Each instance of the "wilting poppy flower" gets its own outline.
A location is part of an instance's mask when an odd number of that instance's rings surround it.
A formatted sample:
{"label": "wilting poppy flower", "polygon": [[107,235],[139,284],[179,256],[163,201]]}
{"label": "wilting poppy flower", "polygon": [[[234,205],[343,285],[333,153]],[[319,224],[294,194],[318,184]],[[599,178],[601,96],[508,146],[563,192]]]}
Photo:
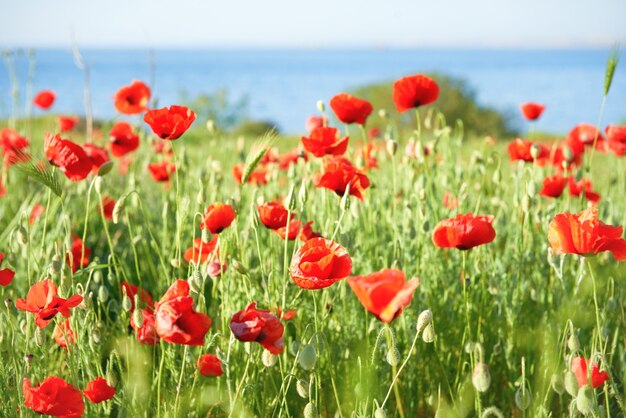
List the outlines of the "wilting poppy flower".
{"label": "wilting poppy flower", "polygon": [[565,187],[567,180],[567,178],[559,174],[555,174],[557,175],[545,177],[543,181],[543,186],[539,194],[546,197],[551,197],[556,198],[561,196]]}
{"label": "wilting poppy flower", "polygon": [[59,325],[56,325],[53,332],[53,337],[59,346],[65,348],[69,345],[75,344],[76,340],[76,336],[74,332],[71,328],[69,320],[66,320]]}
{"label": "wilting poppy flower", "polygon": [[131,313],[135,308],[135,295],[139,294],[140,301],[151,311],[154,307],[154,303],[150,293],[143,289],[141,289],[134,285],[125,281],[122,281],[120,286],[123,292],[130,298],[131,302]]}
{"label": "wilting poppy flower", "polygon": [[[268,180],[268,171],[262,168],[256,168],[251,174],[248,179],[247,182],[254,185],[260,185],[267,184]],[[244,164],[235,164],[232,169],[233,175],[238,183],[242,183]]]}
{"label": "wilting poppy flower", "polygon": [[365,190],[369,187],[370,183],[366,174],[356,168],[345,158],[337,157],[324,161],[324,172],[316,175],[314,179],[314,184],[318,187],[322,187],[333,191],[338,195],[342,197],[349,185],[349,194],[363,201],[365,194]]}
{"label": "wilting poppy flower", "polygon": [[573,128],[569,133],[567,137],[567,141],[571,143],[581,143],[585,145],[593,145],[595,140],[599,142],[605,140],[601,133],[597,130],[595,126],[588,123],[580,123]]}
{"label": "wilting poppy flower", "polygon": [[[257,208],[260,220],[267,228],[275,230],[286,226],[287,223],[288,211],[281,203],[273,202],[269,202],[261,205]],[[293,212],[291,216],[293,219]]]}
{"label": "wilting poppy flower", "polygon": [[137,149],[139,145],[139,137],[133,130],[132,126],[126,122],[117,122],[111,129],[109,133],[110,139],[110,149],[113,155],[114,156],[119,158]]}
{"label": "wilting poppy flower", "polygon": [[192,247],[187,249],[184,254],[184,259],[189,263],[198,263],[198,261],[205,262],[216,250],[218,240],[218,236],[215,234],[209,243],[204,243],[201,238],[195,238]]}
{"label": "wilting poppy flower", "polygon": [[419,278],[414,278],[406,282],[405,274],[401,271],[396,269],[385,269],[368,275],[348,277],[348,283],[363,306],[371,313],[384,322],[390,322],[400,315],[404,307],[408,306],[412,299],[414,291],[419,285]]}
{"label": "wilting poppy flower", "polygon": [[300,287],[306,289],[319,289],[327,287],[349,275],[352,267],[352,261],[347,251],[341,246],[333,241],[322,238],[314,238],[304,243],[302,247],[298,249],[292,260],[290,268],[290,274],[295,283]]}
{"label": "wilting poppy flower", "polygon": [[393,84],[393,93],[392,97],[395,105],[398,112],[404,112],[410,109],[431,104],[437,100],[439,93],[439,87],[435,81],[427,76],[420,74],[405,77],[398,80]]}
{"label": "wilting poppy flower", "polygon": [[596,203],[600,200],[601,196],[596,192],[592,190],[592,185],[590,180],[584,178],[579,181],[576,181],[575,178],[570,176],[568,179],[568,184],[569,192],[570,196],[579,197],[584,191],[585,198],[592,203]]}
{"label": "wilting poppy flower", "polygon": [[[8,268],[3,268],[5,269],[0,269],[0,286],[4,287],[9,285],[12,281],[14,277],[15,273],[15,272]],[[4,254],[0,252],[0,267],[4,256]]]}
{"label": "wilting poppy flower", "polygon": [[610,151],[614,152],[617,156],[621,156],[626,155],[626,126],[621,126],[609,125],[605,130],[607,141],[607,146]]}
{"label": "wilting poppy flower", "polygon": [[322,116],[313,115],[308,117],[305,124],[305,128],[308,133],[310,133],[314,130],[319,127],[326,126],[327,124],[327,118]]}
{"label": "wilting poppy flower", "polygon": [[528,102],[520,104],[520,109],[523,115],[527,120],[532,121],[539,119],[545,109],[545,106],[541,104],[532,102]]}
{"label": "wilting poppy flower", "polygon": [[70,418],[81,418],[84,412],[84,402],[80,391],[61,378],[56,376],[50,376],[43,380],[39,386],[31,386],[31,382],[28,378],[24,378],[23,387],[24,405],[37,413],[59,417]]}
{"label": "wilting poppy flower", "polygon": [[[511,161],[519,161],[532,162],[536,160],[541,164],[550,156],[550,149],[546,145],[523,140],[519,138],[517,138],[508,145],[508,150]],[[533,146],[538,147],[538,155],[536,159],[532,156],[531,150]]]}
{"label": "wilting poppy flower", "polygon": [[280,228],[274,230],[280,237],[283,241],[286,237],[289,240],[295,240],[298,236],[298,234],[302,226],[300,221],[296,219],[292,219],[289,223],[288,228],[286,225]]}
{"label": "wilting poppy flower", "polygon": [[52,90],[43,90],[36,94],[33,100],[33,104],[41,109],[46,110],[50,108],[53,104],[55,100],[56,96],[55,92]]}
{"label": "wilting poppy flower", "polygon": [[83,299],[81,295],[74,295],[67,299],[58,298],[58,290],[55,284],[49,278],[34,284],[28,292],[26,300],[20,298],[16,301],[15,305],[17,309],[29,312],[35,314],[35,322],[38,327],[45,328],[48,324],[57,313],[61,313],[67,319],[70,315],[70,309],[79,305]]}
{"label": "wilting poppy flower", "polygon": [[13,164],[26,161],[30,158],[26,151],[30,144],[27,138],[21,135],[16,131],[10,128],[6,128],[0,131],[0,149],[3,155],[4,166],[9,169]]}
{"label": "wilting poppy flower", "polygon": [[114,199],[107,195],[105,195],[102,200],[101,207],[101,211],[104,216],[106,220],[112,220],[112,216],[114,208],[115,208],[116,201]]}
{"label": "wilting poppy flower", "polygon": [[282,352],[284,345],[283,339],[284,327],[278,318],[268,310],[256,310],[256,302],[252,302],[245,309],[234,314],[230,322],[230,329],[238,340],[245,342],[250,342],[254,341],[260,343],[262,346],[273,354],[279,354]]}
{"label": "wilting poppy flower", "polygon": [[135,322],[134,314],[131,316],[130,325],[132,329],[136,331],[138,341],[142,344],[149,345],[153,345],[159,342],[159,338],[156,332],[155,323],[154,313],[152,309],[141,309],[142,315],[142,322],[139,328]]}
{"label": "wilting poppy flower", "polygon": [[130,85],[120,88],[116,93],[114,97],[114,104],[117,111],[123,114],[131,115],[141,113],[147,109],[147,105],[151,96],[150,88],[144,83],[140,81],[133,81]]}
{"label": "wilting poppy flower", "polygon": [[492,226],[493,216],[488,215],[486,216],[469,214],[460,214],[453,218],[442,220],[435,227],[432,238],[433,242],[437,247],[444,248],[456,248],[460,250],[468,250],[474,247],[492,242],[497,234]]}
{"label": "wilting poppy flower", "polygon": [[196,118],[196,114],[186,107],[174,105],[173,106],[150,110],[144,116],[144,120],[151,128],[154,133],[162,139],[175,140],[184,134]]}
{"label": "wilting poppy flower", "polygon": [[106,163],[110,161],[107,151],[103,148],[91,143],[83,144],[83,148],[92,163],[92,173],[97,174],[101,166]]}
{"label": "wilting poppy flower", "polygon": [[345,93],[341,93],[334,96],[330,101],[330,106],[339,120],[344,123],[349,124],[355,123],[363,125],[365,124],[368,117],[372,112],[373,110],[371,103],[366,100],[358,98],[352,95]]}
{"label": "wilting poppy flower", "polygon": [[201,375],[208,377],[215,377],[223,375],[222,365],[221,361],[216,355],[212,354],[203,354],[198,358],[196,362],[196,366]]}
{"label": "wilting poppy flower", "polygon": [[235,217],[235,213],[233,207],[230,205],[218,202],[211,205],[205,210],[203,218],[200,225],[201,229],[209,230],[213,234],[218,234],[231,225]]}
{"label": "wilting poppy flower", "polygon": [[76,144],[69,140],[62,139],[59,134],[53,135],[47,133],[44,144],[44,148],[47,160],[53,165],[59,168],[66,176],[71,181],[79,181],[85,179],[92,170],[93,163],[81,145]]}
{"label": "wilting poppy flower", "polygon": [[575,254],[587,256],[610,250],[616,261],[626,261],[626,241],[622,237],[623,230],[621,226],[608,226],[598,219],[598,212],[596,208],[589,208],[578,214],[565,213],[557,214],[550,223],[548,233],[549,243],[556,254]]}
{"label": "wilting poppy flower", "polygon": [[302,137],[302,143],[306,151],[310,152],[317,157],[322,157],[325,155],[334,155],[338,156],[344,154],[347,148],[349,138],[347,137],[340,138],[338,130],[332,127],[319,127],[312,131],[309,137]]}
{"label": "wilting poppy flower", "polygon": [[88,383],[86,387],[83,391],[83,395],[90,401],[97,404],[113,398],[116,392],[114,387],[110,386],[105,379],[101,377],[98,377]]}
{"label": "wilting poppy flower", "polygon": [[77,116],[59,116],[57,119],[60,131],[63,132],[71,131],[79,121],[79,117]]}
{"label": "wilting poppy flower", "polygon": [[83,241],[77,235],[72,235],[72,246],[66,255],[66,260],[67,264],[71,269],[74,274],[80,268],[86,267],[89,263],[89,258],[91,255],[91,249],[83,245]]}
{"label": "wilting poppy flower", "polygon": [[190,288],[188,282],[184,280],[176,280],[170,287],[162,298],[155,304],[155,323],[157,335],[163,340],[171,343],[196,346],[202,346],[204,343],[204,338],[209,329],[211,324],[211,320],[206,314],[194,311],[193,306],[194,302],[189,293]]}
{"label": "wilting poppy flower", "polygon": [[159,182],[169,182],[171,174],[175,173],[176,169],[176,165],[171,162],[163,161],[149,164],[147,167],[154,181]]}
{"label": "wilting poppy flower", "polygon": [[318,232],[313,231],[312,227],[313,221],[308,221],[302,228],[299,235],[300,240],[304,242],[308,241],[309,239],[321,237],[321,234],[317,233]]}
{"label": "wilting poppy flower", "polygon": [[590,376],[591,378],[591,382],[589,382],[588,362],[585,358],[578,356],[572,358],[571,363],[571,369],[577,379],[579,388],[580,388],[590,383],[595,388],[601,387],[608,378],[608,373],[605,371],[600,371],[597,363],[589,361],[591,364],[592,368]]}
{"label": "wilting poppy flower", "polygon": [[29,218],[29,223],[32,224],[41,217],[41,215],[45,212],[45,208],[41,205],[39,204],[35,204],[32,209]]}

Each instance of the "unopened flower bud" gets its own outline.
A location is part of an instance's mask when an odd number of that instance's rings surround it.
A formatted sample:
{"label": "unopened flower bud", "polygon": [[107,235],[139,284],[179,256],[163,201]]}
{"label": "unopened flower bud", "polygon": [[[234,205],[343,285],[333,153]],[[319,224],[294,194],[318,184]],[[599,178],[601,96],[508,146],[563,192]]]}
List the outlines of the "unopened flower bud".
{"label": "unopened flower bud", "polygon": [[565,392],[564,379],[563,374],[559,373],[556,373],[552,375],[551,380],[551,385],[552,389],[558,394],[561,395]]}
{"label": "unopened flower bud", "polygon": [[206,127],[209,133],[214,133],[215,131],[215,121],[211,119],[208,119],[206,123]]}
{"label": "unopened flower bud", "polygon": [[183,265],[182,264],[181,260],[177,258],[174,258],[170,260],[170,263],[173,268],[179,268]]}
{"label": "unopened flower bud", "polygon": [[319,111],[323,113],[325,112],[325,105],[324,101],[320,100],[319,99],[316,103],[316,106]]}
{"label": "unopened flower bud", "polygon": [[384,409],[379,407],[379,408],[376,409],[375,413],[374,418],[387,418],[387,415]]}
{"label": "unopened flower bud", "polygon": [[304,409],[304,418],[317,418],[318,416],[318,411],[316,406],[312,402],[308,402]]}
{"label": "unopened flower bud", "polygon": [[248,273],[248,271],[246,267],[239,261],[235,259],[232,259],[231,264],[234,269],[240,274],[243,275],[247,275]]}
{"label": "unopened flower bud", "polygon": [[20,225],[17,230],[16,232],[16,236],[18,241],[21,245],[26,245],[28,242],[28,233],[26,229],[22,226]]}
{"label": "unopened flower bud", "polygon": [[564,160],[568,162],[568,163],[572,163],[574,160],[574,155],[572,150],[569,146],[565,146],[563,150],[563,152]]}
{"label": "unopened flower bud", "polygon": [[122,309],[126,312],[130,312],[132,309],[132,301],[128,295],[126,294],[125,293],[122,299]]}
{"label": "unopened flower bud", "polygon": [[576,397],[576,406],[579,412],[584,415],[588,415],[591,414],[594,408],[594,393],[593,388],[589,385],[583,385],[579,390]]}
{"label": "unopened flower bud", "polygon": [[348,210],[350,206],[350,183],[349,183],[346,188],[344,193],[341,199],[340,204],[341,209],[344,211]]}
{"label": "unopened flower bud", "polygon": [[277,361],[278,357],[278,356],[275,355],[266,350],[263,350],[262,356],[262,360],[263,364],[267,367],[271,367],[275,365]]}
{"label": "unopened flower bud", "polygon": [[296,390],[299,396],[303,398],[304,399],[308,399],[309,395],[309,384],[306,380],[298,379],[296,383]]}
{"label": "unopened flower bud", "polygon": [[115,224],[119,223],[119,219],[124,208],[127,196],[128,195],[124,195],[118,199],[114,206],[114,208],[112,214],[112,219]]}
{"label": "unopened flower bud", "polygon": [[188,282],[192,291],[196,293],[200,293],[202,289],[202,286],[204,281],[201,273],[198,268],[197,270],[194,270],[191,277],[189,277]]}
{"label": "unopened flower bud", "polygon": [[202,236],[201,234],[202,241],[204,244],[208,244],[212,239],[212,235],[210,231],[207,229],[202,229]]}
{"label": "unopened flower bud", "polygon": [[98,288],[98,301],[103,304],[107,301],[109,296],[109,292],[106,286],[102,285]]}
{"label": "unopened flower bud", "polygon": [[523,195],[521,199],[521,207],[524,213],[528,213],[530,211],[531,201],[530,197],[527,195]]}
{"label": "unopened flower bud", "polygon": [[567,345],[570,351],[573,353],[577,352],[580,348],[580,344],[577,335],[574,333],[569,336],[569,337],[567,341]]}
{"label": "unopened flower bud", "polygon": [[535,182],[533,181],[529,181],[527,184],[526,190],[527,194],[530,198],[534,198],[537,194],[537,187]]}
{"label": "unopened flower bud", "polygon": [[112,169],[113,167],[113,162],[111,161],[107,161],[100,165],[98,169],[98,171],[97,175],[100,177],[107,175]]}
{"label": "unopened flower bud", "polygon": [[102,181],[103,183],[102,177],[97,177],[94,181],[94,186],[97,193],[100,194],[102,193]]}
{"label": "unopened flower bud", "polygon": [[416,328],[418,333],[421,333],[425,328],[428,325],[432,322],[433,316],[432,311],[428,309],[421,312],[418,317]]}
{"label": "unopened flower bud", "polygon": [[37,346],[41,347],[42,346],[45,344],[45,334],[42,328],[37,327],[35,331],[35,341],[37,345]]}
{"label": "unopened flower bud", "polygon": [[472,375],[472,383],[475,388],[478,392],[486,392],[490,385],[491,379],[489,369],[487,363],[478,362],[475,366]]}
{"label": "unopened flower bud", "polygon": [[431,343],[434,341],[435,337],[435,331],[432,322],[425,327],[423,331],[422,336],[423,341],[427,343]]}
{"label": "unopened flower bud", "polygon": [[143,313],[141,309],[135,309],[135,310],[132,315],[132,318],[136,328],[141,328],[143,324]]}
{"label": "unopened flower bud", "polygon": [[300,366],[305,370],[312,370],[315,366],[317,358],[315,347],[311,344],[307,344],[301,351],[298,358]]}
{"label": "unopened flower bud", "polygon": [[300,205],[301,210],[303,210],[304,206],[308,199],[308,194],[305,181],[303,180],[300,187],[298,194],[298,201]]}
{"label": "unopened flower bud", "polygon": [[392,366],[396,366],[399,364],[400,360],[400,356],[401,356],[399,351],[396,347],[392,347],[387,351],[386,356],[386,360],[388,364]]}
{"label": "unopened flower bud", "polygon": [[379,109],[378,112],[378,116],[383,119],[386,119],[388,115],[387,116],[387,111],[384,109]]}
{"label": "unopened flower bud", "polygon": [[531,398],[530,394],[527,388],[523,387],[520,387],[517,391],[515,395],[515,401],[516,405],[519,409],[523,411],[525,410],[530,406]]}
{"label": "unopened flower bud", "polygon": [[574,373],[570,370],[568,370],[565,374],[563,379],[564,383],[564,387],[567,392],[573,397],[576,397],[578,392],[578,382],[576,377]]}
{"label": "unopened flower bud", "polygon": [[284,205],[288,210],[292,212],[295,210],[296,206],[296,201],[295,186],[292,182],[290,189],[284,201]]}
{"label": "unopened flower bud", "polygon": [[389,140],[386,141],[386,150],[389,155],[393,157],[396,153],[398,148],[398,144],[397,141],[389,139]]}
{"label": "unopened flower bud", "polygon": [[533,144],[530,149],[530,153],[533,160],[535,160],[540,156],[541,152],[541,146],[538,144]]}

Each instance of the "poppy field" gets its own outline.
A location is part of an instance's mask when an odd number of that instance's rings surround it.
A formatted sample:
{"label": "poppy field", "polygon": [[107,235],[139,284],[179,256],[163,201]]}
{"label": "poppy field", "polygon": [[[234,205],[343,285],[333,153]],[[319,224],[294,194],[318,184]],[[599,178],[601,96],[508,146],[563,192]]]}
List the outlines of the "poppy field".
{"label": "poppy field", "polygon": [[[47,90],[34,94],[35,117],[1,121],[0,146],[3,164],[0,180],[0,294],[5,304],[0,313],[1,380],[0,416],[225,417],[618,417],[626,415],[626,323],[623,310],[626,297],[626,198],[626,126],[604,125],[600,102],[596,124],[582,121],[561,138],[534,135],[533,123],[551,109],[530,101],[519,106],[530,132],[523,138],[466,138],[461,120],[448,120],[437,108],[440,86],[430,76],[415,74],[398,78],[389,92],[396,108],[386,110],[345,92],[321,100],[299,137],[280,136],[271,130],[260,138],[228,137],[183,105],[156,106],[152,89],[143,81],[133,81],[110,94],[119,116],[96,123],[55,108],[55,91]],[[603,96],[609,95],[617,59],[609,58]],[[412,129],[400,129],[389,116],[400,112],[412,121]]]}

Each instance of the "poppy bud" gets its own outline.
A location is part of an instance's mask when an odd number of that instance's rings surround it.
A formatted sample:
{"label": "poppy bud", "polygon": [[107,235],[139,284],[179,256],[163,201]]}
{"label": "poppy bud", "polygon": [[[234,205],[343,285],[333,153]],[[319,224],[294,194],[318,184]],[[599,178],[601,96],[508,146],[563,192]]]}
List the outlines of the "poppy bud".
{"label": "poppy bud", "polygon": [[296,205],[295,185],[292,183],[290,187],[290,189],[284,201],[284,206],[291,212],[295,211]]}
{"label": "poppy bud", "polygon": [[278,357],[267,350],[263,350],[262,357],[262,363],[268,368],[273,366],[276,364]]}
{"label": "poppy bud", "polygon": [[[308,393],[309,389],[309,384],[306,380],[299,379],[296,383],[296,390],[298,394],[298,395],[304,399],[308,399],[309,395]],[[266,352],[265,350],[264,353]]]}
{"label": "poppy bud", "polygon": [[531,397],[529,392],[527,388],[523,387],[520,387],[517,391],[515,395],[515,401],[516,405],[519,409],[523,411],[527,409],[529,406],[531,401]]}
{"label": "poppy bud", "polygon": [[202,289],[202,286],[204,281],[201,272],[198,270],[194,270],[191,277],[189,277],[188,282],[192,291],[196,293],[200,293]]}
{"label": "poppy bud", "polygon": [[206,127],[209,133],[214,133],[215,129],[215,121],[211,119],[208,119],[206,123]]}
{"label": "poppy bud", "polygon": [[492,406],[485,409],[481,418],[488,418],[494,416],[492,417],[500,418],[504,418],[504,416],[500,410],[496,407]]}
{"label": "poppy bud", "polygon": [[387,351],[386,356],[386,360],[388,364],[392,366],[396,366],[399,364],[401,355],[399,351],[396,347],[392,347]]}
{"label": "poppy bud", "polygon": [[[567,163],[572,163],[574,160],[574,155],[572,150],[569,146],[565,146],[563,150],[563,154],[564,158]],[[566,168],[568,167],[563,167]]]}
{"label": "poppy bud", "polygon": [[386,150],[389,155],[393,157],[396,153],[398,148],[398,144],[397,141],[389,139],[389,140],[386,141]]}
{"label": "poppy bud", "polygon": [[34,358],[34,355],[29,353],[24,355],[24,360],[28,367],[29,366],[30,366]]}
{"label": "poppy bud", "polygon": [[101,340],[101,329],[100,327],[96,327],[91,333],[91,336],[94,343],[99,344]]}
{"label": "poppy bud", "polygon": [[538,144],[533,144],[530,148],[530,154],[533,159],[534,160],[535,160],[540,156],[541,152],[541,146]]}
{"label": "poppy bud", "polygon": [[529,181],[527,184],[526,190],[527,194],[530,198],[534,198],[537,194],[537,190],[536,183],[533,181]]}
{"label": "poppy bud", "polygon": [[472,383],[475,388],[478,392],[486,392],[490,385],[491,379],[489,369],[486,363],[480,362],[476,364],[472,374]]}
{"label": "poppy bud", "polygon": [[97,175],[100,177],[104,176],[110,172],[113,167],[113,162],[111,161],[107,161],[100,165]]}
{"label": "poppy bud", "polygon": [[125,312],[130,312],[132,309],[132,302],[129,296],[125,293],[122,299],[122,307]]}
{"label": "poppy bud", "polygon": [[202,229],[202,236],[201,236],[203,244],[208,244],[212,239],[212,235],[209,229]]}
{"label": "poppy bud", "polygon": [[22,226],[20,225],[17,230],[16,235],[17,239],[20,244],[25,245],[28,243],[28,233],[26,229]]}
{"label": "poppy bud", "polygon": [[235,270],[236,271],[240,274],[242,275],[246,275],[248,274],[248,270],[246,268],[242,263],[235,259],[232,259],[231,264]]}
{"label": "poppy bud", "polygon": [[383,119],[386,119],[387,117],[387,111],[384,109],[379,109],[378,114],[379,117]]}
{"label": "poppy bud", "polygon": [[318,416],[318,411],[316,406],[311,402],[310,402],[305,406],[304,411],[304,418],[317,418]]}
{"label": "poppy bud", "polygon": [[348,183],[348,184],[340,202],[340,206],[343,211],[345,211],[349,209],[350,202],[349,197],[350,199],[350,183]]}
{"label": "poppy bud", "polygon": [[379,408],[376,409],[374,417],[377,418],[387,418],[387,414],[386,414],[385,410],[379,407]]}
{"label": "poppy bud", "polygon": [[572,333],[569,337],[567,341],[567,345],[570,351],[573,353],[577,352],[580,348],[580,344],[576,334]]}
{"label": "poppy bud", "polygon": [[530,209],[531,201],[528,195],[523,195],[521,199],[521,207],[524,213],[528,213]]}
{"label": "poppy bud", "polygon": [[324,101],[320,100],[319,99],[316,103],[316,106],[319,111],[323,113],[325,112],[325,105]]}
{"label": "poppy bud", "polygon": [[432,311],[428,309],[423,311],[419,314],[416,327],[417,331],[418,334],[422,332],[425,328],[428,325],[432,322],[433,316]]}
{"label": "poppy bud", "polygon": [[565,389],[572,397],[576,397],[578,392],[578,388],[579,388],[577,379],[574,373],[570,370],[569,369],[566,373],[565,371],[564,380],[564,385]]}
{"label": "poppy bud", "polygon": [[423,331],[422,336],[423,341],[427,343],[431,343],[434,341],[435,337],[435,331],[432,322],[425,327]]}
{"label": "poppy bud", "polygon": [[588,415],[591,414],[594,408],[594,392],[592,387],[588,385],[585,385],[580,388],[576,397],[576,406],[579,412],[584,415]]}
{"label": "poppy bud", "polygon": [[298,360],[301,367],[305,370],[312,370],[315,366],[317,358],[315,347],[311,344],[306,344],[300,353]]}
{"label": "poppy bud", "polygon": [[128,195],[127,194],[120,197],[115,204],[112,214],[112,219],[115,225],[119,222],[119,218],[125,205],[126,199]]}
{"label": "poppy bud", "polygon": [[97,177],[94,181],[94,185],[95,189],[98,194],[101,194],[102,190],[102,183],[103,181],[101,177]]}
{"label": "poppy bud", "polygon": [[143,314],[141,309],[135,309],[132,316],[133,321],[137,330],[138,330],[142,327],[143,323]]}
{"label": "poppy bud", "polygon": [[298,201],[300,205],[301,210],[303,210],[305,204],[308,198],[308,194],[305,181],[303,180],[300,187],[298,194]]}
{"label": "poppy bud", "polygon": [[494,184],[499,184],[501,180],[502,177],[501,172],[499,169],[496,169],[493,174],[492,176],[492,180]]}
{"label": "poppy bud", "polygon": [[35,331],[35,341],[37,345],[37,346],[41,347],[42,346],[45,344],[45,333],[43,332],[43,328],[41,328],[37,327]]}
{"label": "poppy bud", "polygon": [[554,391],[558,394],[561,395],[563,394],[565,390],[564,381],[563,375],[560,373],[556,373],[552,375],[551,380],[551,386]]}
{"label": "poppy bud", "polygon": [[174,258],[170,260],[170,263],[173,268],[180,268],[182,264],[181,260],[176,258]]}
{"label": "poppy bud", "polygon": [[28,326],[27,322],[25,320],[21,320],[19,323],[19,328],[21,333],[25,335],[27,330]]}
{"label": "poppy bud", "polygon": [[7,309],[11,309],[13,306],[13,302],[10,298],[6,298],[4,301],[5,306]]}
{"label": "poppy bud", "polygon": [[103,304],[107,301],[109,296],[109,292],[107,288],[104,286],[100,286],[98,289],[98,301]]}

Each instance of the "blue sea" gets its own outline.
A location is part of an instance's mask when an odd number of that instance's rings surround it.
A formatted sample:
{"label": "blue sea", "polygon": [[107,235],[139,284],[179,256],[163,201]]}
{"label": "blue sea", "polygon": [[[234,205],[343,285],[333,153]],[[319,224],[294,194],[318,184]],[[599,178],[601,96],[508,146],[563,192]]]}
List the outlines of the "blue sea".
{"label": "blue sea", "polygon": [[[479,103],[515,115],[519,126],[524,126],[518,111],[518,104],[525,101],[539,101],[548,107],[535,129],[557,133],[565,133],[575,124],[585,121],[593,123],[597,121],[602,95],[608,50],[376,50],[178,50],[174,51],[156,50],[151,54],[146,50],[82,50],[91,72],[91,90],[94,113],[97,117],[111,117],[115,115],[112,98],[117,89],[135,79],[150,81],[150,55],[154,64],[155,85],[153,91],[161,106],[180,103],[182,90],[191,96],[226,89],[233,101],[247,96],[249,116],[256,119],[266,119],[277,123],[283,132],[298,133],[303,131],[305,118],[316,111],[316,100],[327,100],[335,94],[372,82],[391,81],[405,75],[422,72],[439,72],[465,79],[474,91]],[[57,93],[57,101],[53,109],[56,113],[83,114],[83,77],[69,50],[36,50],[35,89],[54,89]],[[626,62],[617,68],[604,117],[604,123],[618,123],[626,120]],[[0,116],[8,117],[11,102],[9,77],[6,68],[0,69]],[[23,95],[28,63],[23,54],[17,57],[16,65]]]}

